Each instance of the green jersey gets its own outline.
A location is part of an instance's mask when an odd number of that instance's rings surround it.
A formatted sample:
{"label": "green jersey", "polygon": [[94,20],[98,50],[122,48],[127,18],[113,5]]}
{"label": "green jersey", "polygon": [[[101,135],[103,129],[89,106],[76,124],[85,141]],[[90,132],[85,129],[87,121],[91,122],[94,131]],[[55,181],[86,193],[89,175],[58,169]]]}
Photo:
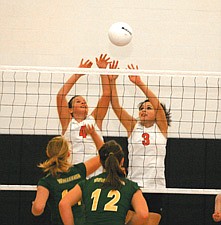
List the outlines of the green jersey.
{"label": "green jersey", "polygon": [[134,194],[139,188],[138,184],[126,178],[122,177],[122,187],[118,190],[112,190],[112,187],[104,188],[102,186],[107,175],[105,172],[104,173],[86,180],[79,182],[79,185],[82,191],[82,199],[85,205],[86,220],[85,224],[90,225],[124,225],[127,212],[131,207],[131,201]]}
{"label": "green jersey", "polygon": [[[58,205],[62,197],[80,181],[86,178],[86,168],[83,162],[75,165],[70,168],[69,172],[64,172],[60,173],[55,177],[54,177],[50,174],[47,175],[39,180],[38,185],[38,186],[42,186],[48,189],[49,191],[49,197],[47,203],[49,207],[51,214],[51,221],[53,225],[61,225],[63,224],[60,216]],[[84,222],[84,209],[80,202],[77,205],[73,206],[73,212],[75,216],[75,224],[78,225],[82,225]]]}

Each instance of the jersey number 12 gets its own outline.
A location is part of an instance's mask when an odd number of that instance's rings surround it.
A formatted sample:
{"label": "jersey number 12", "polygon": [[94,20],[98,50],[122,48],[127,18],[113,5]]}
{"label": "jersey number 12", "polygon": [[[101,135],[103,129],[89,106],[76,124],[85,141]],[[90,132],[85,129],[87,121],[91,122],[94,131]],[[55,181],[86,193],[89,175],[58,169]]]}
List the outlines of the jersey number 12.
{"label": "jersey number 12", "polygon": [[[109,191],[107,196],[108,198],[112,198],[111,200],[107,202],[104,206],[104,211],[114,211],[116,212],[118,208],[118,206],[116,205],[120,199],[120,192],[117,190],[112,190],[110,191]],[[101,189],[97,189],[92,193],[91,197],[93,200],[91,211],[96,211],[98,205],[101,192]]]}

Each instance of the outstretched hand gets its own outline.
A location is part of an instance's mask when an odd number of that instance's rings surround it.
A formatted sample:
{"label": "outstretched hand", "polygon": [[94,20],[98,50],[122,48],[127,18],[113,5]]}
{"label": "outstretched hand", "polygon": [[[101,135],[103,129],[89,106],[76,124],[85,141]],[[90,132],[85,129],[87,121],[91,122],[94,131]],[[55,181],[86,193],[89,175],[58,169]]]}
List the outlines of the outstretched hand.
{"label": "outstretched hand", "polygon": [[95,129],[93,125],[88,125],[90,124],[86,125],[86,133],[91,135],[94,131],[95,133]]}
{"label": "outstretched hand", "polygon": [[[118,66],[119,61],[117,60],[113,60],[109,65],[109,69],[119,69]],[[116,80],[118,77],[118,75],[109,75],[108,77],[110,81]]]}
{"label": "outstretched hand", "polygon": [[[93,62],[89,60],[86,60],[85,63],[83,58],[82,58],[79,66],[77,67],[82,68],[91,68],[93,64]],[[85,74],[79,74],[78,73],[79,77]]]}
{"label": "outstretched hand", "polygon": [[[141,81],[140,76],[136,75],[130,75],[128,76],[131,82],[135,84],[137,84]],[[136,70],[134,69],[138,70],[138,65],[134,66],[133,64],[129,65],[128,64],[128,69],[131,69]]]}
{"label": "outstretched hand", "polygon": [[106,69],[109,63],[110,65],[111,61],[109,61],[110,59],[110,57],[107,57],[107,54],[101,54],[99,58],[96,57],[96,63],[98,67],[102,69]]}
{"label": "outstretched hand", "polygon": [[79,68],[91,68],[93,64],[93,62],[89,60],[88,59],[85,63],[83,58],[80,63]]}

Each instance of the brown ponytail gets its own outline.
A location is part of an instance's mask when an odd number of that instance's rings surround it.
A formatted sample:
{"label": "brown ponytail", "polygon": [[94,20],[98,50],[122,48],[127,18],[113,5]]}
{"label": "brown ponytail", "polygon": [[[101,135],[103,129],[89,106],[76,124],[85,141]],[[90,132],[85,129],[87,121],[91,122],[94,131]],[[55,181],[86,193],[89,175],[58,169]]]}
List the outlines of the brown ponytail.
{"label": "brown ponytail", "polygon": [[101,148],[99,152],[100,156],[101,163],[103,167],[106,171],[107,172],[107,176],[105,181],[103,185],[104,188],[111,186],[113,190],[119,189],[121,187],[122,183],[121,179],[123,175],[124,176],[125,176],[120,164],[120,163],[124,157],[124,155],[123,151],[121,147],[116,141],[112,140],[107,142],[101,147]]}

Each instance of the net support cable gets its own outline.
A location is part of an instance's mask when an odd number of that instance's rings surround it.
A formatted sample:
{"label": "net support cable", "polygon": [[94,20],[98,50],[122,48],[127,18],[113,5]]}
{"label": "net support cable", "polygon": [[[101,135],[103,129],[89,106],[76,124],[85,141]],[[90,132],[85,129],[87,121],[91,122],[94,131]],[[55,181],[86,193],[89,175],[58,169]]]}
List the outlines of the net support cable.
{"label": "net support cable", "polygon": [[[193,194],[208,195],[212,195],[221,194],[221,189],[196,189],[186,188],[188,189],[180,188],[161,188],[155,189],[149,188],[141,188],[142,191],[146,193],[154,193],[173,194]],[[37,186],[35,185],[0,185],[0,191],[35,191],[37,190]]]}

